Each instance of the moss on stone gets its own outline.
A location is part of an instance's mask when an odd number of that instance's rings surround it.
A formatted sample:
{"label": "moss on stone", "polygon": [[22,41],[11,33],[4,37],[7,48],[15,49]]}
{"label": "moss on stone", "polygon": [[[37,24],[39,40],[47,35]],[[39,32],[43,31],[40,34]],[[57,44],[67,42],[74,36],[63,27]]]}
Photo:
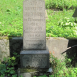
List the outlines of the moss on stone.
{"label": "moss on stone", "polygon": [[36,72],[38,70],[36,69],[30,69],[32,68],[29,69],[25,68],[21,68],[20,71],[21,73],[28,72]]}
{"label": "moss on stone", "polygon": [[12,38],[13,37],[4,36],[0,36],[0,40],[4,39],[8,39],[7,40]]}

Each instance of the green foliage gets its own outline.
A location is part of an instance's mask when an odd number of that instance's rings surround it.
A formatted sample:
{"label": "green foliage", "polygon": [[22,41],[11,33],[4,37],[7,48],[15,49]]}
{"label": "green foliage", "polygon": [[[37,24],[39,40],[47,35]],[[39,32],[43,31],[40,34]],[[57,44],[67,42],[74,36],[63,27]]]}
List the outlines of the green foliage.
{"label": "green foliage", "polygon": [[59,24],[57,25],[63,28],[63,29],[66,28],[72,28],[76,26],[77,26],[77,24],[74,22],[75,20],[73,17],[69,18],[66,17],[59,21]]}
{"label": "green foliage", "polygon": [[72,16],[73,12],[72,10],[65,11],[67,10],[55,12],[51,10],[47,10],[48,14],[48,19],[46,21],[46,36],[49,37],[59,37],[72,38],[76,38],[77,36],[77,27],[76,18],[75,20]]}
{"label": "green foliage", "polygon": [[[14,52],[13,54],[15,55],[12,57],[4,58],[2,63],[0,65],[0,77],[8,76],[9,77],[9,76],[13,77],[17,77],[17,74],[14,66],[18,64],[18,60],[20,59],[17,59],[21,56],[19,55],[18,54]],[[18,76],[21,77],[23,76]]]}
{"label": "green foliage", "polygon": [[[51,62],[50,60],[51,64],[51,66],[53,70],[52,76],[51,74],[49,77],[77,77],[77,67],[75,67],[75,68],[71,66],[71,63],[72,59],[71,59],[66,56],[66,58],[63,62],[63,60],[60,60],[55,57],[51,54],[50,58],[51,56]],[[14,66],[17,62],[13,63],[13,65],[11,65],[11,61],[12,62],[16,61],[16,57],[18,57],[20,56],[16,53],[14,53],[14,56],[6,59],[5,57],[4,59],[4,63],[1,63],[0,66],[0,77],[8,76],[9,77],[9,76],[13,77],[17,77],[17,74],[16,74]],[[38,77],[48,77],[45,75],[41,76]],[[69,63],[68,64],[68,65],[65,64]],[[18,77],[23,77],[21,76],[20,76]],[[74,55],[73,57],[75,57]],[[34,77],[36,77],[35,75]],[[7,64],[8,63],[10,64]]]}
{"label": "green foliage", "polygon": [[66,68],[66,64],[65,61],[62,61],[58,59],[51,54],[50,58],[51,56],[51,60],[50,63],[51,61],[51,66],[53,69],[53,74],[55,74],[61,70]]}
{"label": "green foliage", "polygon": [[69,0],[71,1],[67,0],[45,0],[46,7],[47,9],[56,8],[62,10],[65,8],[66,9],[72,8],[76,8],[77,6],[76,2],[77,4],[77,0]]}
{"label": "green foliage", "polygon": [[[53,71],[52,75],[49,76],[52,77],[77,77],[77,67],[75,67],[75,68],[71,66],[71,60],[72,59],[66,58],[65,61],[59,60],[56,58],[51,54],[51,60],[52,58],[51,65],[52,63],[51,67],[53,67]],[[68,64],[70,67],[67,68],[66,62],[67,63],[68,61]]]}
{"label": "green foliage", "polygon": [[[0,0],[0,36],[23,36],[23,0],[11,0],[13,1],[7,0]],[[72,15],[73,13],[72,11],[68,12],[70,11],[63,11],[61,14],[60,12],[54,15],[52,15],[52,13],[54,14],[53,10],[52,12],[48,13],[49,20],[48,20],[46,24],[47,24],[48,28],[47,26],[46,32],[47,30],[46,36],[59,37],[68,37],[66,36],[71,37],[71,36],[73,37],[77,37],[74,35],[77,33],[75,29],[74,33],[75,31],[75,34],[72,34],[73,32],[73,30],[66,31],[66,33],[63,33],[65,32],[61,29],[63,28],[57,27],[56,27],[58,24],[58,22],[56,22],[62,18],[67,17]],[[69,0],[71,1],[67,0],[45,0],[46,7],[49,8],[61,8],[59,9],[66,8],[70,8],[72,5],[72,7],[76,7],[77,3],[76,0]],[[61,30],[61,33],[60,31]]]}
{"label": "green foliage", "polygon": [[[22,21],[23,17],[23,0],[11,0],[13,1],[7,0],[1,0],[3,1],[0,0],[0,36],[22,36],[23,34],[23,19]],[[3,7],[3,5],[4,5],[4,6]],[[5,9],[5,7],[6,7],[6,8]]]}
{"label": "green foliage", "polygon": [[4,74],[5,76],[4,72],[5,74],[6,69],[6,65],[4,64],[0,64],[0,76]]}

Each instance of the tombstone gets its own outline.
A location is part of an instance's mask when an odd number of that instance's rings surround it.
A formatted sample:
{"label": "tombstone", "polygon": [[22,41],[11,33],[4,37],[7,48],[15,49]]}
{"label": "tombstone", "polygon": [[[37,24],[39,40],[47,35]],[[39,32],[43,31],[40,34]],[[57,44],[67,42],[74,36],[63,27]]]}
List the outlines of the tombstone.
{"label": "tombstone", "polygon": [[44,0],[25,0],[23,3],[23,49],[20,53],[20,58],[21,68],[35,68],[44,69],[48,69],[49,67],[49,52],[46,46],[46,29],[45,14],[45,4]]}
{"label": "tombstone", "polygon": [[77,23],[77,8],[76,8],[74,13],[73,16],[75,19],[75,23]]}
{"label": "tombstone", "polygon": [[35,0],[37,1],[33,0],[25,0],[23,4],[23,49],[27,49],[25,50],[29,49],[27,50],[33,49],[37,49],[35,50],[40,49],[46,49],[46,32],[45,27],[46,29],[45,22],[46,24],[45,19],[45,5],[44,0]]}
{"label": "tombstone", "polygon": [[77,8],[76,8],[74,13],[73,16],[73,17],[77,17]]}

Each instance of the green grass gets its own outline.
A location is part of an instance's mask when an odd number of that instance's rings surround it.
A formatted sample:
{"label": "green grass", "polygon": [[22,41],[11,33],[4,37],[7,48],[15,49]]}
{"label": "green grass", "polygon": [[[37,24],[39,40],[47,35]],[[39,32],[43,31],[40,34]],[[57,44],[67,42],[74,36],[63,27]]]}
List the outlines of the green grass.
{"label": "green grass", "polygon": [[[23,36],[23,0],[11,0],[13,1],[7,0],[2,0],[2,1],[0,0],[0,36]],[[59,25],[59,20],[61,23],[61,19],[62,21],[64,17],[70,18],[70,20],[74,12],[74,10],[67,10],[66,12],[66,10],[55,12],[51,9],[52,10],[48,10],[47,8],[48,13],[48,18],[50,19],[46,20],[46,36],[49,37],[49,36],[54,37],[63,37],[67,38],[76,37],[77,35],[76,36],[76,31],[74,27],[72,29],[68,28],[69,29],[64,29],[60,26]],[[48,5],[52,5],[52,3],[51,3],[52,1],[50,0],[48,1],[51,1],[50,4],[49,4],[45,6],[47,7]],[[70,2],[74,4],[76,3],[76,0],[74,2]],[[47,0],[46,1],[45,3],[47,4],[48,0]],[[60,0],[59,1],[58,3],[61,3]],[[56,1],[53,2],[56,3]],[[57,5],[56,8],[58,7]],[[66,0],[62,0],[64,1]]]}
{"label": "green grass", "polygon": [[76,8],[77,6],[77,0],[69,0],[71,1],[67,0],[45,0],[46,8],[51,9],[51,8],[55,8],[63,10],[65,7],[65,9]]}
{"label": "green grass", "polygon": [[18,36],[22,35],[23,30],[22,32],[23,28],[23,13],[22,15],[23,11],[22,9],[23,7],[23,0],[11,0],[13,1],[9,0],[1,0],[3,1],[0,0],[0,33],[1,37],[3,35],[11,35],[16,36],[20,35]]}
{"label": "green grass", "polygon": [[[48,14],[48,19],[46,21],[46,36],[49,37],[49,36],[54,37],[59,37],[72,38],[76,38],[77,36],[76,32],[77,28],[76,30],[77,24],[75,22],[75,20],[72,16],[74,12],[74,10],[67,10],[59,11],[47,10]],[[72,23],[69,25],[65,25],[66,23],[70,23],[68,22]],[[63,23],[61,26],[62,21]],[[71,24],[73,24],[73,25],[72,27]],[[75,26],[74,23],[76,24]],[[69,19],[68,20],[68,18],[69,18]]]}

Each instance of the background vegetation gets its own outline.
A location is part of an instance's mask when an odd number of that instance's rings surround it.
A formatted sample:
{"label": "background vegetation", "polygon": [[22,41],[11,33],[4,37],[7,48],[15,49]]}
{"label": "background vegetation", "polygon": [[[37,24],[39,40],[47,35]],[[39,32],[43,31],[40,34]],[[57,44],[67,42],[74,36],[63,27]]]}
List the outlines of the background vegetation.
{"label": "background vegetation", "polygon": [[72,38],[76,38],[77,36],[77,24],[75,18],[72,17],[72,16],[74,12],[74,10],[69,10],[65,11],[67,10],[60,11],[56,11],[56,12],[51,10],[47,10],[48,12],[48,20],[45,22],[47,22],[46,25],[46,36],[51,37],[59,37]]}
{"label": "background vegetation", "polygon": [[[67,0],[45,0],[46,10],[47,10],[48,18],[46,21],[46,36],[49,37],[59,37],[72,38],[76,38],[77,36],[77,19],[73,18],[72,16],[74,12],[76,7],[77,7],[77,0],[69,0],[71,1]],[[0,36],[23,36],[23,0],[0,0]],[[73,66],[71,66],[71,59],[66,59],[66,61],[62,62],[59,60],[56,59],[58,58],[53,57],[53,55],[50,56],[54,59],[51,62],[54,71],[53,71],[52,75],[49,76],[52,77],[77,77],[77,67],[73,68]],[[15,66],[17,63],[17,59],[15,59],[19,56],[13,56],[15,57],[11,57],[6,60],[5,58],[4,63],[2,61],[0,64],[0,73],[1,77],[7,76],[11,76],[16,77],[17,75],[15,70]],[[69,65],[68,69],[66,64],[67,63],[69,64],[68,67]],[[44,77],[46,76],[41,76]]]}
{"label": "background vegetation", "polygon": [[[77,25],[75,21],[77,21],[73,18],[72,17],[72,16],[74,12],[77,5],[77,0],[69,0],[71,1],[67,0],[45,0],[46,7],[47,9],[48,19],[46,21],[46,36],[49,37],[59,37],[72,38],[76,38],[77,36]],[[13,1],[6,0],[2,0],[2,1],[0,0],[0,32],[0,36],[23,36],[23,0],[11,0]],[[57,9],[56,10],[58,9],[58,11],[54,11],[53,9]]]}
{"label": "background vegetation", "polygon": [[45,0],[46,6],[47,9],[56,8],[61,10],[65,8],[66,9],[71,9],[72,7],[72,9],[77,7],[77,0]]}
{"label": "background vegetation", "polygon": [[[53,70],[53,71],[49,77],[77,77],[77,62],[75,65],[74,67],[71,63],[72,61],[72,59],[68,58],[67,57],[66,55],[65,60],[60,60],[55,57],[51,54],[51,61],[50,59],[51,66]],[[0,77],[5,77],[3,76],[12,77],[24,77],[22,76],[18,76],[17,74],[17,70],[19,66],[18,67],[19,61],[19,57],[21,56],[16,53],[12,53],[15,55],[12,57],[4,58],[2,62],[0,60]],[[47,77],[45,73],[43,76],[38,76],[41,77]],[[77,57],[73,57],[74,59]],[[36,77],[35,75],[34,77]]]}
{"label": "background vegetation", "polygon": [[9,0],[1,0],[3,1],[0,0],[0,35],[3,36],[3,35],[8,36],[21,36],[23,32],[23,0],[11,0],[13,1]]}

